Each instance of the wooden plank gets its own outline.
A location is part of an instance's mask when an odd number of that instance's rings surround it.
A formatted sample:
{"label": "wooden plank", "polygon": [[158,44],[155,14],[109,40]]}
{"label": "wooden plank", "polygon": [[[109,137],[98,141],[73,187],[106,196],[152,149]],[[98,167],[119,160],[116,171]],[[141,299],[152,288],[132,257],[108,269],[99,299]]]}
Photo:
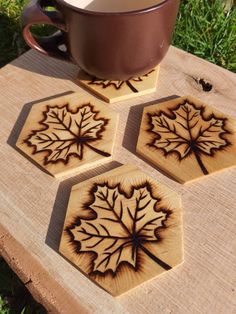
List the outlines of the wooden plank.
{"label": "wooden plank", "polygon": [[[174,313],[233,313],[236,305],[234,296],[236,271],[235,243],[236,197],[236,170],[231,169],[184,186],[167,177],[136,155],[136,144],[143,108],[160,98],[160,103],[173,97],[191,94],[214,108],[235,119],[236,75],[205,61],[172,47],[163,61],[160,70],[159,87],[156,93],[110,105],[109,108],[120,113],[118,131],[114,151],[115,162],[102,166],[61,182],[43,172],[18,152],[15,144],[32,104],[50,96],[70,91],[82,91],[73,81],[77,75],[78,69],[74,65],[43,57],[32,50],[0,70],[0,106],[1,110],[0,155],[1,160],[0,167],[1,174],[0,185],[0,222],[9,236],[17,240],[25,250],[29,263],[33,259],[41,264],[48,282],[51,277],[55,284],[54,289],[62,287],[89,313]],[[120,163],[136,165],[148,175],[181,195],[183,200],[185,261],[183,265],[115,299],[93,283],[61,256],[58,252],[59,241],[62,230],[70,191],[72,186],[117,167]],[[12,266],[17,258],[19,266],[22,259],[21,250],[14,250],[14,243],[10,250],[6,237],[2,237],[1,248],[4,244],[5,255],[9,256],[8,261]],[[35,272],[31,285],[37,289],[41,289],[37,283],[43,279]],[[212,85],[211,91],[204,93],[200,78]],[[26,278],[30,278],[32,270],[22,265],[21,271]],[[44,294],[44,302],[52,303],[51,298]],[[58,303],[54,305],[60,311]]]}
{"label": "wooden plank", "polygon": [[181,199],[179,195],[151,178],[134,166],[125,165],[73,186],[71,192],[59,250],[67,259],[77,266],[91,279],[113,295],[117,296],[167,271],[172,269],[183,261],[182,226],[182,218]]}
{"label": "wooden plank", "polygon": [[7,232],[7,230],[0,225],[0,254],[5,260],[18,275],[24,284],[38,302],[44,305],[50,313],[68,313],[75,314],[82,313],[80,314],[87,313],[87,309],[80,305],[77,299],[76,299],[63,288],[58,289],[58,284],[45,270],[39,262],[35,260],[32,256],[29,259],[29,252]]}
{"label": "wooden plank", "polygon": [[137,146],[137,152],[172,177],[181,183],[185,183],[228,168],[236,166],[236,121],[223,113],[216,110],[210,106],[190,96],[186,97],[182,97],[158,104],[151,105],[144,108],[143,114]]}

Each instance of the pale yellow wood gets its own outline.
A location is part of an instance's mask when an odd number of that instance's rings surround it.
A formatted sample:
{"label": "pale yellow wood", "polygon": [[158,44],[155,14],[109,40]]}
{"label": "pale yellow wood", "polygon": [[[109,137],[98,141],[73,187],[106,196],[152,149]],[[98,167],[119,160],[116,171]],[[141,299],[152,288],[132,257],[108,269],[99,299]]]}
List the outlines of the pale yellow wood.
{"label": "pale yellow wood", "polygon": [[111,161],[118,120],[118,114],[106,107],[100,101],[81,92],[54,98],[47,101],[41,102],[33,105],[16,144],[21,150],[43,168],[56,177],[74,173],[90,168],[102,163]]}
{"label": "pale yellow wood", "polygon": [[[173,313],[177,314],[202,313],[234,313],[236,304],[235,294],[236,262],[235,224],[236,218],[236,169],[230,169],[187,185],[181,185],[160,172],[136,155],[136,144],[143,108],[158,99],[162,101],[172,95],[192,95],[227,115],[235,119],[236,75],[232,73],[177,49],[171,48],[161,65],[157,92],[119,103],[108,105],[111,109],[120,113],[118,129],[113,158],[121,163],[136,165],[148,175],[182,195],[184,218],[184,242],[185,252],[183,265],[117,298],[113,298],[110,294],[98,287],[59,254],[58,249],[71,187],[75,184],[99,175],[116,167],[117,163],[108,164],[79,175],[61,183],[39,169],[29,160],[20,154],[14,147],[27,115],[27,111],[33,101],[69,91],[82,91],[74,82],[79,69],[74,65],[41,56],[37,52],[30,51],[0,71],[0,107],[1,111],[0,154],[0,224],[5,228],[5,233],[0,232],[1,246],[8,261],[25,282],[32,278],[30,285],[36,295],[41,295],[40,300],[50,309],[48,303],[54,306],[56,312],[69,314],[63,296],[55,303],[56,289],[64,289],[88,313],[120,313],[142,314]],[[196,82],[195,78],[202,78],[214,86],[210,92],[204,92],[201,85]],[[23,246],[25,254],[13,244],[10,249],[8,238],[13,238]],[[41,265],[41,269],[33,271],[28,265],[35,261]],[[51,285],[49,281],[54,283],[51,294],[45,293]],[[28,263],[23,263],[26,258]]]}
{"label": "pale yellow wood", "polygon": [[76,82],[80,85],[93,93],[101,98],[107,102],[112,103],[144,95],[155,92],[157,88],[157,84],[159,72],[160,67],[158,65],[156,68],[150,71],[146,74],[142,76],[125,81],[121,81],[103,80],[94,78],[84,72],[85,71],[80,70]]}
{"label": "pale yellow wood", "polygon": [[181,183],[185,183],[228,168],[236,166],[236,121],[225,114],[216,110],[212,107],[193,97],[188,96],[175,99],[159,104],[158,103],[144,108],[137,146],[137,152],[170,176],[174,178]]}
{"label": "pale yellow wood", "polygon": [[69,202],[59,250],[67,259],[77,266],[90,278],[113,295],[117,296],[156,276],[169,270],[183,261],[181,197],[179,195],[150,177],[135,167],[126,165],[105,173],[101,175],[73,186]]}

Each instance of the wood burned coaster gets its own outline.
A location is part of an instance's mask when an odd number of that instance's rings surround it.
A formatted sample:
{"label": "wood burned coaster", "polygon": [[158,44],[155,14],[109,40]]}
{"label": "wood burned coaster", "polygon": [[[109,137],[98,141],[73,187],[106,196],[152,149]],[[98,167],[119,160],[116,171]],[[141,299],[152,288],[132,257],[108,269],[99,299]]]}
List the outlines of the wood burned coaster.
{"label": "wood burned coaster", "polygon": [[226,168],[231,167],[236,165],[236,121],[222,113],[196,99],[189,97],[179,98],[166,102],[149,106],[144,109],[137,146],[137,152],[172,177],[182,183],[190,181]]}
{"label": "wood burned coaster", "polygon": [[118,119],[118,115],[104,105],[104,104],[93,97],[85,95],[82,93],[75,93],[39,103],[33,105],[16,144],[22,151],[48,172],[56,177],[80,170],[84,167],[89,167],[97,164],[110,161],[112,153]]}
{"label": "wood burned coaster", "polygon": [[78,75],[77,82],[82,86],[86,88],[95,94],[99,96],[107,102],[112,103],[151,93],[156,91],[157,82],[159,71],[159,66],[142,76],[125,81],[101,80],[90,76],[81,70]]}
{"label": "wood burned coaster", "polygon": [[125,165],[78,184],[72,187],[59,250],[62,254],[92,280],[113,295],[117,296],[152,278],[171,269],[183,261],[182,226],[181,200],[179,195],[156,181],[135,167]]}

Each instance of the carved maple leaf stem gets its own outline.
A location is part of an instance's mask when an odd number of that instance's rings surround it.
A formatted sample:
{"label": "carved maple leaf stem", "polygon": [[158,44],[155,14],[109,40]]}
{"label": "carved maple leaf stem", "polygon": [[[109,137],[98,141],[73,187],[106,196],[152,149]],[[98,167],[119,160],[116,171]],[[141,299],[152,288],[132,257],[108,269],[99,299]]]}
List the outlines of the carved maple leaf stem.
{"label": "carved maple leaf stem", "polygon": [[[132,253],[132,258],[134,259],[135,254],[137,249],[136,232],[137,215],[138,215],[140,201],[142,198],[142,193],[143,195],[142,191],[140,194],[140,198],[138,199],[136,199],[136,205],[134,217],[132,215],[129,208],[128,209],[129,214],[130,216],[133,220],[133,224],[132,231],[133,236]],[[146,207],[145,205],[144,209]],[[145,214],[144,215],[145,217]]]}
{"label": "carved maple leaf stem", "polygon": [[194,154],[199,166],[204,174],[205,175],[209,174],[209,173],[203,163],[198,152],[198,148],[196,146],[196,139],[193,139],[192,133],[191,130],[192,129],[196,126],[196,122],[194,125],[190,126],[190,121],[193,119],[194,115],[190,118],[190,114],[191,110],[187,108],[183,107],[183,110],[186,112],[187,116],[186,120],[187,124],[187,129],[189,133],[190,139],[190,145],[191,149]]}
{"label": "carved maple leaf stem", "polygon": [[196,150],[193,150],[193,152],[197,161],[199,166],[204,174],[205,175],[209,174],[208,170],[207,170],[202,161],[199,154]]}
{"label": "carved maple leaf stem", "polygon": [[104,151],[102,151],[89,144],[88,142],[85,142],[82,144],[88,147],[95,152],[103,156],[107,157],[111,156],[110,154]]}
{"label": "carved maple leaf stem", "polygon": [[138,93],[138,90],[131,84],[129,80],[128,81],[127,79],[126,84],[134,93]]}
{"label": "carved maple leaf stem", "polygon": [[144,246],[141,244],[139,244],[139,248],[149,257],[160,266],[166,270],[170,270],[172,267],[154,255]]}

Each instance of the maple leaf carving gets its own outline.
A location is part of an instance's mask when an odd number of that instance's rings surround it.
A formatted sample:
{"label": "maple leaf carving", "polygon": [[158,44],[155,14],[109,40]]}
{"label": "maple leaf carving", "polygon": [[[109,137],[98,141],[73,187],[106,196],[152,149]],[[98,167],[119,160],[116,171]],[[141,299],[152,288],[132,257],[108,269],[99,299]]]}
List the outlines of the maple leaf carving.
{"label": "maple leaf carving", "polygon": [[136,78],[133,78],[129,80],[124,81],[118,80],[105,80],[94,78],[88,83],[91,85],[99,85],[103,87],[101,88],[106,88],[110,86],[114,86],[116,90],[122,89],[120,88],[125,84],[135,93],[139,92],[138,91],[132,84],[132,82],[141,82],[151,74],[151,73],[156,70],[152,70],[147,73],[143,75]]}
{"label": "maple leaf carving", "polygon": [[181,161],[192,154],[194,154],[197,161],[203,173],[208,175],[208,172],[201,159],[201,155],[213,156],[214,153],[230,144],[228,140],[224,138],[224,134],[229,134],[231,133],[224,128],[227,120],[226,118],[216,118],[213,113],[206,119],[203,114],[205,107],[198,108],[194,105],[186,101],[182,104],[178,105],[173,109],[171,111],[171,115],[161,111],[159,114],[149,115],[149,121],[151,125],[150,131],[155,134],[155,137],[150,145],[163,150],[166,156],[170,153],[176,153]]}
{"label": "maple leaf carving", "polygon": [[25,142],[35,148],[34,153],[42,152],[46,152],[47,154],[44,160],[45,164],[58,162],[59,160],[68,163],[70,155],[76,156],[79,160],[83,160],[84,156],[84,148],[85,146],[92,150],[98,154],[108,157],[111,154],[100,150],[92,145],[92,143],[102,139],[102,133],[105,129],[105,126],[108,122],[108,120],[103,118],[97,118],[98,112],[94,110],[92,104],[86,104],[78,108],[76,112],[71,112],[66,104],[62,107],[57,106],[53,107],[47,106],[47,111],[44,112],[44,118],[40,123],[44,129],[34,130]]}
{"label": "maple leaf carving", "polygon": [[71,225],[66,229],[69,233],[72,239],[72,243],[79,247],[79,252],[95,252],[97,257],[93,259],[93,263],[92,272],[97,272],[104,273],[110,269],[114,275],[118,267],[122,262],[127,263],[131,266],[136,269],[138,252],[141,250],[150,258],[168,271],[171,267],[151,253],[145,246],[146,242],[159,242],[158,229],[163,227],[171,212],[157,207],[160,200],[152,196],[151,185],[147,182],[141,186],[133,186],[130,197],[123,191],[122,191],[119,184],[113,187],[107,183],[101,184],[96,184],[93,189],[93,200],[85,206],[85,210],[92,211],[93,217],[84,218],[76,217],[76,223]]}

